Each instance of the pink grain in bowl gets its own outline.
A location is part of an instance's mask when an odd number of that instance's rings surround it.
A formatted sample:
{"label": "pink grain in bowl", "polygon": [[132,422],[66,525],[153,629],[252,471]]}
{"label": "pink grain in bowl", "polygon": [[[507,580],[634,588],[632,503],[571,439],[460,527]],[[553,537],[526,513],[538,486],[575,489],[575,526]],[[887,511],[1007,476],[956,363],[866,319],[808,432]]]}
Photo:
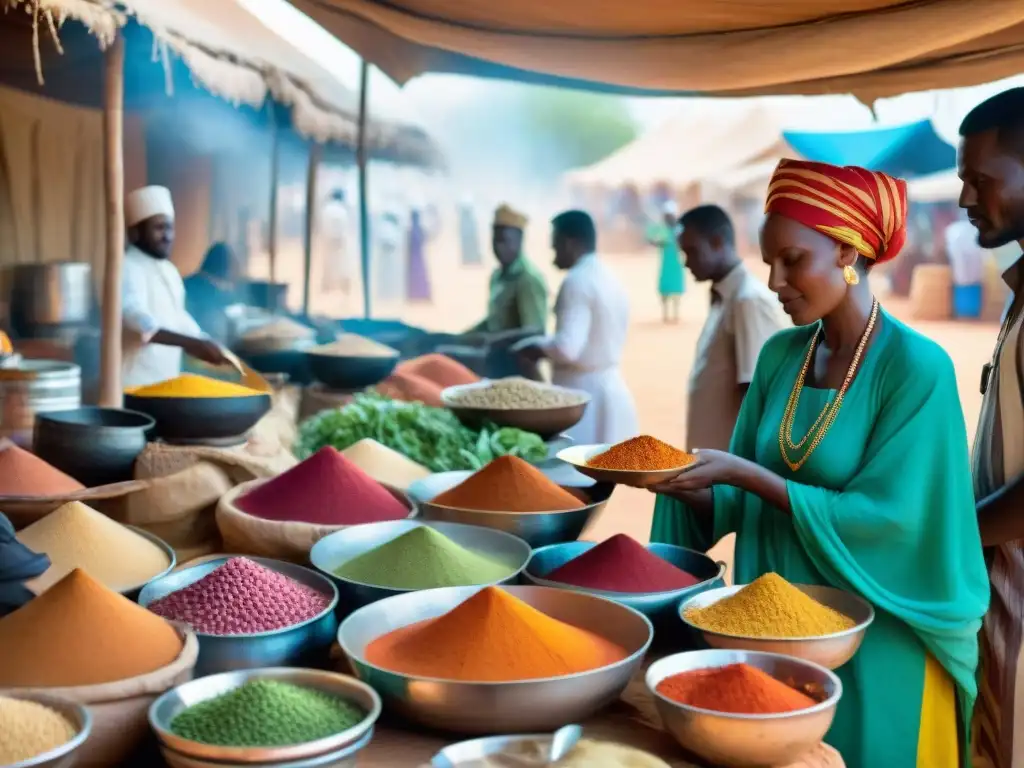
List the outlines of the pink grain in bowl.
{"label": "pink grain in bowl", "polygon": [[244,557],[236,557],[229,560],[199,580],[149,604],[149,610],[167,619],[186,623],[199,633],[211,635],[251,635],[293,626],[314,618],[330,607],[331,599],[307,586]]}

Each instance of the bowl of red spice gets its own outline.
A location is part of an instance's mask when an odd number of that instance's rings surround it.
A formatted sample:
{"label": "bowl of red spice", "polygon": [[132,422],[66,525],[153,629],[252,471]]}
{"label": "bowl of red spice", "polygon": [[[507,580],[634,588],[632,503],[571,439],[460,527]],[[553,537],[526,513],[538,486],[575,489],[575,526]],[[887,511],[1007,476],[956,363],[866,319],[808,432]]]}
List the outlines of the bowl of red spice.
{"label": "bowl of red spice", "polygon": [[344,620],[338,630],[338,642],[357,676],[380,693],[386,710],[425,727],[456,733],[477,734],[542,732],[584,720],[619,697],[640,665],[654,635],[650,620],[635,610],[605,598],[550,588],[533,586],[440,588],[393,596],[358,609]]}
{"label": "bowl of red spice", "polygon": [[138,603],[164,618],[186,624],[195,630],[199,643],[196,677],[235,670],[282,666],[316,666],[327,662],[337,623],[335,612],[339,594],[331,580],[313,570],[287,562],[255,557],[217,557],[175,571],[146,585],[139,594]]}
{"label": "bowl of red spice", "polygon": [[662,544],[644,545],[625,534],[617,534],[600,543],[583,541],[561,543],[535,549],[523,575],[528,583],[603,596],[631,607],[647,615],[658,628],[678,626],[677,609],[681,600],[709,589],[724,586],[725,564],[713,560],[703,553],[674,545]]}
{"label": "bowl of red spice", "polygon": [[519,537],[533,548],[577,539],[587,524],[607,503],[614,486],[597,484],[588,488],[570,488],[557,485],[538,468],[515,456],[501,456],[452,487],[429,498],[418,492],[421,516],[425,519],[495,528]]}
{"label": "bowl of red spice", "polygon": [[789,765],[819,745],[831,726],[843,686],[833,672],[817,664],[779,654],[714,649],[676,654],[654,662],[647,671],[645,681],[666,729],[682,747],[713,764],[744,768]]}
{"label": "bowl of red spice", "polygon": [[649,435],[641,435],[616,444],[575,445],[558,451],[557,458],[573,467],[579,472],[599,482],[619,484],[633,487],[644,488],[670,480],[693,465],[698,458],[695,454],[681,450]]}

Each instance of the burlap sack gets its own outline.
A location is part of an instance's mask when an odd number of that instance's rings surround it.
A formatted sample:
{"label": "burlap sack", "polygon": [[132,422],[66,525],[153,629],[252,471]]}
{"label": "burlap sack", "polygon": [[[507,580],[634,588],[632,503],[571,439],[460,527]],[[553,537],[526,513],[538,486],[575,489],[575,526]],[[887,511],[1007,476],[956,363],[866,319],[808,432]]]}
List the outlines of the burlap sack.
{"label": "burlap sack", "polygon": [[35,688],[13,689],[17,692],[45,694],[70,700],[88,706],[93,721],[91,735],[75,755],[77,768],[107,768],[121,764],[138,747],[149,732],[148,708],[156,698],[168,690],[192,679],[199,647],[195,633],[179,626],[185,645],[178,658],[168,666],[154,672],[125,680],[97,685],[62,688]]}
{"label": "burlap sack", "polygon": [[[315,543],[325,536],[350,526],[319,525],[301,522],[281,522],[263,519],[248,514],[235,506],[235,500],[266,480],[255,480],[241,485],[227,492],[217,505],[216,522],[223,544],[223,551],[237,554],[259,556],[288,561],[303,565],[309,563],[309,553]],[[417,515],[416,504],[400,490],[384,485],[397,499],[410,510],[409,519]]]}
{"label": "burlap sack", "polygon": [[278,422],[260,422],[248,442],[240,446],[225,448],[171,446],[158,443],[149,444],[138,458],[135,469],[136,479],[146,481],[145,489],[129,497],[121,511],[109,514],[121,522],[142,528],[165,541],[175,550],[178,560],[182,561],[222,550],[214,514],[217,503],[232,487],[255,479],[272,477],[294,466],[298,461],[277,437]]}

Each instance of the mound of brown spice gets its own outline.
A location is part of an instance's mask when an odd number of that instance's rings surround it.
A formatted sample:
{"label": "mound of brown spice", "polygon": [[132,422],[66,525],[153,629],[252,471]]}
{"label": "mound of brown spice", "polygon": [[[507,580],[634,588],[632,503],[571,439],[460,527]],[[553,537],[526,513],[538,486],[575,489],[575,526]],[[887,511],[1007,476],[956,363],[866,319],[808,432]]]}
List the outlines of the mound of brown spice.
{"label": "mound of brown spice", "polygon": [[506,455],[492,461],[458,485],[440,494],[431,501],[435,504],[454,508],[481,511],[494,511],[539,513],[580,509],[586,504],[568,491],[557,485],[539,470],[520,458]]}
{"label": "mound of brown spice", "polygon": [[641,435],[613,445],[605,451],[587,460],[587,466],[595,468],[614,470],[643,471],[653,471],[683,468],[697,460],[695,455],[672,446],[649,435]]}
{"label": "mound of brown spice", "polygon": [[85,486],[33,454],[6,440],[0,440],[0,496],[45,497],[69,495],[84,490]]}

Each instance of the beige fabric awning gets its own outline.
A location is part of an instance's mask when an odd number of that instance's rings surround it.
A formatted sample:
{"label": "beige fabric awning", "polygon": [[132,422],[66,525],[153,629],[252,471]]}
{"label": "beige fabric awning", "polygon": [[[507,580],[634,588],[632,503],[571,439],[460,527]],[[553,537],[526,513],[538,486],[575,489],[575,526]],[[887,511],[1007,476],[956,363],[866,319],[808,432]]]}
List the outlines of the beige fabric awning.
{"label": "beige fabric awning", "polygon": [[[319,142],[333,141],[351,145],[357,138],[358,96],[315,59],[266,25],[237,0],[50,0],[39,0],[39,10],[57,20],[71,18],[84,24],[104,48],[131,16],[151,31],[162,48],[154,53],[159,56],[179,55],[199,84],[209,91],[233,103],[260,107],[269,96],[291,108],[292,121],[298,132]],[[394,147],[411,131],[417,144],[424,144],[425,134],[420,127],[396,121],[370,118],[367,136],[369,148]],[[31,9],[32,0],[0,0],[0,8],[14,5],[15,11]],[[37,22],[41,44],[47,44],[50,33],[45,15]],[[423,145],[424,153],[436,153],[435,147]]]}
{"label": "beige fabric awning", "polygon": [[719,176],[766,155],[780,156],[786,153],[787,146],[782,138],[781,117],[775,110],[762,104],[751,103],[739,109],[717,110],[711,107],[693,115],[685,115],[664,123],[591,166],[566,173],[563,178],[570,185],[612,188],[629,185],[645,190],[663,183],[679,191],[692,184]]}
{"label": "beige fabric awning", "polygon": [[1024,72],[1024,3],[1013,0],[847,0],[823,4],[820,0],[704,0],[697,2],[594,0],[584,4],[531,0],[503,3],[492,0],[388,0],[290,0],[299,8],[400,83],[429,70],[484,74],[488,64],[512,68],[504,76],[532,73],[648,90],[734,95],[791,93],[812,94],[853,92],[866,101],[910,91],[972,85]]}

